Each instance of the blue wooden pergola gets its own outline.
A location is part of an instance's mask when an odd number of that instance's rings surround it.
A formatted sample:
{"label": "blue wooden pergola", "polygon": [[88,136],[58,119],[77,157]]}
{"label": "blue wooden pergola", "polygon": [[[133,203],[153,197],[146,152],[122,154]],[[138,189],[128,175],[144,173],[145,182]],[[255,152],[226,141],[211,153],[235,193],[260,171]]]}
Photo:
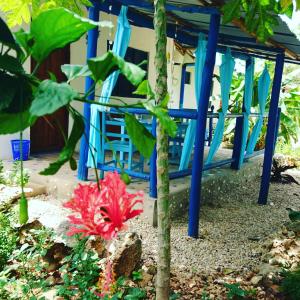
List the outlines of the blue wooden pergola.
{"label": "blue wooden pergola", "polygon": [[[218,0],[208,2],[203,0],[169,0],[166,6],[168,20],[167,31],[168,37],[174,38],[183,45],[196,47],[199,32],[207,36],[207,53],[203,72],[200,96],[201,106],[195,111],[175,110],[170,110],[170,116],[196,120],[196,136],[194,146],[194,152],[192,168],[171,173],[170,178],[175,178],[192,175],[189,209],[189,222],[188,235],[197,238],[199,229],[199,219],[201,192],[202,171],[228,164],[234,169],[239,170],[243,161],[261,152],[250,155],[242,154],[243,114],[236,115],[236,125],[233,154],[231,159],[205,164],[204,157],[205,137],[207,118],[214,117],[208,113],[208,107],[215,63],[216,52],[225,53],[226,49],[230,48],[233,57],[248,61],[252,58],[260,58],[276,62],[271,95],[271,99],[268,116],[268,124],[264,154],[263,170],[258,204],[267,204],[272,162],[280,119],[279,100],[284,62],[300,64],[300,43],[284,22],[278,17],[279,24],[275,29],[273,37],[264,44],[258,43],[254,35],[245,32],[242,22],[238,24],[221,25],[220,1]],[[149,0],[106,0],[104,1],[94,1],[94,6],[89,8],[89,18],[95,21],[99,21],[99,12],[104,12],[118,15],[123,4],[128,7],[127,15],[131,25],[141,27],[153,29],[153,3]],[[133,171],[127,173],[150,181],[150,195],[156,197],[156,151],[153,152],[150,163],[150,174],[139,174]],[[87,160],[89,147],[87,141],[84,137],[81,142],[78,176],[79,180],[87,180],[88,174]],[[88,32],[87,58],[95,57],[97,48],[98,28]],[[86,119],[85,137],[89,137],[90,104],[84,104],[84,115]],[[140,109],[132,109],[131,112],[146,115],[147,111]],[[90,90],[92,79],[86,78],[86,91]],[[155,118],[152,125],[152,133],[155,134]],[[99,166],[103,171],[112,170],[108,167]],[[91,92],[89,99],[94,100],[95,95]]]}

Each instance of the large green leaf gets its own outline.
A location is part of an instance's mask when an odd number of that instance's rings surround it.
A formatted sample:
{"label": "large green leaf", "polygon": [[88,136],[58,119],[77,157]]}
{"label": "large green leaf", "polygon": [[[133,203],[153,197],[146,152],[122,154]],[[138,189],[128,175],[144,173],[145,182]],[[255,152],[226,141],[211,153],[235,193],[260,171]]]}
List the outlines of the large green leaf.
{"label": "large green leaf", "polygon": [[0,111],[9,107],[9,106],[12,102],[16,94],[16,80],[14,77],[4,73],[0,73],[0,88],[1,92],[0,97]]}
{"label": "large green leaf", "polygon": [[61,152],[57,160],[49,165],[46,169],[39,173],[42,175],[52,175],[56,174],[59,170],[65,163],[69,161],[71,166],[74,170],[76,166],[76,162],[73,157],[76,145],[79,140],[83,134],[84,133],[84,129],[85,127],[83,117],[76,113],[72,113],[72,114],[74,121],[72,130],[70,136],[67,141],[65,146]]}
{"label": "large green leaf", "polygon": [[141,82],[137,88],[133,93],[133,94],[143,96],[147,96],[147,99],[154,99],[155,97],[155,95],[150,85],[148,80],[145,80]]}
{"label": "large green leaf", "polygon": [[19,48],[17,43],[16,43],[12,33],[2,18],[0,18],[0,43],[1,43],[9,47],[18,51],[19,51]]}
{"label": "large green leaf", "polygon": [[141,154],[146,158],[150,158],[151,155],[153,151],[156,141],[152,134],[145,128],[145,126],[140,123],[139,122],[133,115],[126,113],[125,114],[125,122],[127,131],[133,143]]}
{"label": "large green leaf", "polygon": [[6,72],[13,73],[11,74],[16,74],[25,73],[25,72],[22,65],[18,59],[14,57],[7,54],[3,55],[0,55],[0,69],[1,69]]}
{"label": "large green leaf", "polygon": [[223,23],[225,24],[229,23],[232,19],[239,15],[240,9],[240,0],[230,0],[232,1],[228,1],[223,7],[222,10],[224,14],[223,19]]}
{"label": "large green leaf", "polygon": [[0,113],[0,125],[1,123],[0,130],[0,134],[10,134],[19,132],[29,127],[35,122],[36,118],[32,117],[29,112],[30,111],[26,111],[24,112],[12,114],[6,113]]}
{"label": "large green leaf", "polygon": [[34,42],[33,38],[29,32],[25,32],[22,28],[18,31],[13,33],[16,39],[16,41],[19,45],[24,51],[26,55],[25,56],[23,52],[23,57],[29,56],[31,55],[32,47]]}
{"label": "large green leaf", "polygon": [[66,83],[57,83],[51,80],[44,80],[37,89],[30,109],[31,114],[35,116],[41,116],[53,113],[58,109],[66,105],[70,102],[77,96],[78,96],[77,92],[73,90],[71,86]]}
{"label": "large green leaf", "polygon": [[75,65],[65,64],[61,66],[62,73],[63,72],[67,77],[69,82],[79,77],[82,77],[91,76],[92,74],[87,65]]}
{"label": "large green leaf", "polygon": [[117,70],[119,70],[127,79],[129,81],[134,85],[138,85],[144,78],[146,74],[146,72],[138,66],[131,63],[127,62],[122,58],[116,55],[110,51],[100,57],[93,58],[88,60],[88,66],[91,71],[96,82],[100,81],[104,81],[110,74]]}
{"label": "large green leaf", "polygon": [[77,40],[89,30],[94,28],[100,24],[79,16],[66,9],[60,8],[56,8],[40,13],[31,23],[30,33],[34,40],[34,43],[32,49],[32,55],[37,62],[42,62],[54,49],[62,48],[68,44]]}
{"label": "large green leaf", "polygon": [[143,103],[144,107],[154,116],[159,120],[162,126],[169,136],[174,137],[176,136],[177,131],[177,127],[176,122],[172,119],[170,117],[168,113],[168,110],[159,106],[154,104],[154,101],[148,101]]}

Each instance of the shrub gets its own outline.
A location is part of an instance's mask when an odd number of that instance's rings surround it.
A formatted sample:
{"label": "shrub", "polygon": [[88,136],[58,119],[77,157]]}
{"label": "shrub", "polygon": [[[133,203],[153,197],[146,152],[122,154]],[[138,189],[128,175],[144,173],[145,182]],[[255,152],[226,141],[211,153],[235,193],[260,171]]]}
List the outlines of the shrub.
{"label": "shrub", "polygon": [[1,271],[4,267],[10,255],[16,247],[17,237],[16,233],[14,231],[10,226],[10,222],[7,216],[1,213],[0,214],[0,269]]}
{"label": "shrub", "polygon": [[300,268],[296,269],[298,270],[293,271],[289,271],[284,273],[284,278],[281,287],[281,289],[284,294],[288,300],[299,300],[300,298]]}

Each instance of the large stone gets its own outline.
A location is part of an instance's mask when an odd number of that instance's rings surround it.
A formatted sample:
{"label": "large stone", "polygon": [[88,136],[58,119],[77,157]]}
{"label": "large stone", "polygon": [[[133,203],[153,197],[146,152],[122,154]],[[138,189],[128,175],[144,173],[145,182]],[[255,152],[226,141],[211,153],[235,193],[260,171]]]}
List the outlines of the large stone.
{"label": "large stone", "polygon": [[137,268],[141,260],[142,250],[142,241],[136,233],[130,233],[125,236],[124,242],[123,242],[120,247],[117,247],[115,253],[114,252],[111,259],[112,261],[112,269],[116,278],[123,276],[127,277],[131,275],[133,271]]}

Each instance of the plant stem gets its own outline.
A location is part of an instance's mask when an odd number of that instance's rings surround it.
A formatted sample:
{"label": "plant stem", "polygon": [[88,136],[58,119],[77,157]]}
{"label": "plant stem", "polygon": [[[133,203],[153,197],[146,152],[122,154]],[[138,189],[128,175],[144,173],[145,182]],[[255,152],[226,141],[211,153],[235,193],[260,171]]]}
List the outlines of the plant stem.
{"label": "plant stem", "polygon": [[[158,196],[157,200],[158,222],[158,262],[157,271],[156,294],[156,300],[169,300],[170,280],[170,225],[169,192],[169,174],[168,151],[168,137],[165,130],[163,128],[159,119],[158,118],[157,127],[157,182]],[[155,40],[156,48],[155,62],[156,76],[155,96],[156,104],[160,104],[164,99],[167,93],[167,69],[166,46],[167,42],[166,29],[166,13],[165,8],[166,0],[154,0],[154,6],[155,10],[154,15]]]}

